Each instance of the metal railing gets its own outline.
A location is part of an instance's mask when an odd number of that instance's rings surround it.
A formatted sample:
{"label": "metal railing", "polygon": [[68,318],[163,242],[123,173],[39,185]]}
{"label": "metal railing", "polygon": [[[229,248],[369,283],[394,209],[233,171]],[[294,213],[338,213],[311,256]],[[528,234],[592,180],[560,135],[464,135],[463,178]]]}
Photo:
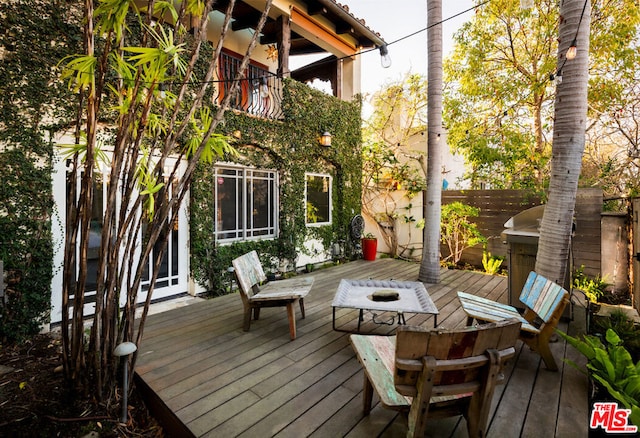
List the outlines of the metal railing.
{"label": "metal railing", "polygon": [[[246,78],[239,81],[239,88],[231,102],[231,108],[236,110],[267,119],[282,119],[282,91],[283,85],[282,80],[263,68],[253,65],[249,65],[246,72]],[[221,57],[220,81],[215,92],[214,101],[220,103],[232,87],[240,65],[240,60],[230,55],[223,53]]]}

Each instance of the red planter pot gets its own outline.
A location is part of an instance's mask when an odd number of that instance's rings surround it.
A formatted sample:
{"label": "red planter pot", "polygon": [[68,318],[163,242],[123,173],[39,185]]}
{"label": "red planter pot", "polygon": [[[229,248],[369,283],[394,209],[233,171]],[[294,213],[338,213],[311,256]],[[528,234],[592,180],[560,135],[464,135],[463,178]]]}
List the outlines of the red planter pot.
{"label": "red planter pot", "polygon": [[372,261],[376,259],[377,249],[377,239],[362,238],[361,242],[362,244],[363,256],[364,260]]}

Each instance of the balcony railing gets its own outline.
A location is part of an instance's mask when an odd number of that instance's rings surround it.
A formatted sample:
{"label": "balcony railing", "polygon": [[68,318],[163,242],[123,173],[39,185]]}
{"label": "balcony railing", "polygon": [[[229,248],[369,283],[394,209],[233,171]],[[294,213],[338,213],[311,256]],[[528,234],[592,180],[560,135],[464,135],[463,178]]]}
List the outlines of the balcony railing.
{"label": "balcony railing", "polygon": [[[246,71],[246,78],[239,81],[239,89],[231,102],[231,108],[256,116],[269,119],[279,119],[283,117],[281,104],[282,100],[282,80],[263,68],[253,65],[249,65]],[[233,83],[232,78],[236,77],[240,64],[240,60],[224,52],[221,56],[221,70],[220,75],[223,81],[219,82],[214,98],[214,102],[221,102],[226,94],[231,90]]]}
{"label": "balcony railing", "polygon": [[[256,77],[240,80],[240,89],[232,99],[230,104],[231,108],[240,111],[256,116],[269,119],[283,119],[282,104],[283,84],[281,79],[273,76],[264,77]],[[218,88],[218,95],[215,99],[220,102],[226,93],[231,87],[231,82],[226,82]]]}

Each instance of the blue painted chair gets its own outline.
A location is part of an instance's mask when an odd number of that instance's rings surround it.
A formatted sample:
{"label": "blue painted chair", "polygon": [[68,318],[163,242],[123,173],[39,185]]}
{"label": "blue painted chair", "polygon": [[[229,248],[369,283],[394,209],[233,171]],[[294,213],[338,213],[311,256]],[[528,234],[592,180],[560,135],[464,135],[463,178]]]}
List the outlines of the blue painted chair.
{"label": "blue painted chair", "polygon": [[525,306],[524,314],[520,315],[516,308],[464,292],[458,292],[458,297],[463,309],[468,317],[467,324],[472,324],[474,320],[485,322],[496,322],[511,318],[516,318],[522,323],[520,339],[532,349],[540,354],[549,370],[557,371],[557,365],[549,347],[549,343],[566,305],[569,301],[569,293],[563,288],[555,283],[532,271],[526,281],[519,299]]}

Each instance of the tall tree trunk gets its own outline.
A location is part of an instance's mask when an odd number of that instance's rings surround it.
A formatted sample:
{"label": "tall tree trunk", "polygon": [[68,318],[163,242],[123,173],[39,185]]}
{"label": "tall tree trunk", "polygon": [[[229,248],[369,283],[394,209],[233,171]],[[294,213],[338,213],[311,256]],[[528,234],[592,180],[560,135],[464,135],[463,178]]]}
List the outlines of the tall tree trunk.
{"label": "tall tree trunk", "polygon": [[[589,0],[563,0],[560,9],[558,64],[562,72],[563,82],[557,85],[554,130],[552,150],[551,175],[548,200],[541,224],[539,245],[535,268],[538,273],[562,285],[567,277],[567,262],[569,258],[573,219],[578,183],[585,143],[587,108],[588,65],[591,5]],[[575,38],[577,45],[577,56],[571,60],[566,60],[566,52]]]}
{"label": "tall tree trunk", "polygon": [[423,253],[418,280],[429,283],[440,283],[440,233],[442,180],[441,173],[442,161],[441,147],[443,147],[444,137],[442,133],[442,79],[443,75],[442,56],[442,0],[427,0],[428,42],[428,69],[427,73],[428,85],[428,122],[427,173],[426,177],[427,185],[423,206],[425,222],[425,226],[423,234]]}

